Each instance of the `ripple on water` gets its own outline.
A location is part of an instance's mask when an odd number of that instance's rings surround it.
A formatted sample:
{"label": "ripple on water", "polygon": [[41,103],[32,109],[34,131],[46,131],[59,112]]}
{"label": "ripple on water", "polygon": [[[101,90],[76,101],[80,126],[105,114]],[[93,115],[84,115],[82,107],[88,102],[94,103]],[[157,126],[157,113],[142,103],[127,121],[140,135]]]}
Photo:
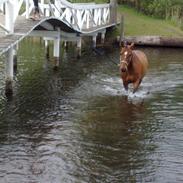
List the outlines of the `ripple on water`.
{"label": "ripple on water", "polygon": [[[35,45],[36,52],[33,58],[30,52],[33,43],[25,42],[20,52],[21,57],[16,80],[14,97],[8,101],[4,96],[0,98],[0,178],[2,183],[49,182],[59,183],[80,182],[84,183],[89,182],[154,182],[158,183],[173,182],[182,182],[183,156],[182,139],[183,99],[183,77],[182,52],[169,50],[149,49],[150,67],[138,91],[134,95],[131,91],[125,92],[116,66],[109,65],[106,56],[97,57],[88,55],[76,61],[72,53],[66,52],[60,70],[53,72],[51,62],[45,62],[43,53],[39,50],[40,42]],[[3,73],[0,71],[0,93],[3,93]],[[118,58],[118,52],[111,53],[111,57]]]}

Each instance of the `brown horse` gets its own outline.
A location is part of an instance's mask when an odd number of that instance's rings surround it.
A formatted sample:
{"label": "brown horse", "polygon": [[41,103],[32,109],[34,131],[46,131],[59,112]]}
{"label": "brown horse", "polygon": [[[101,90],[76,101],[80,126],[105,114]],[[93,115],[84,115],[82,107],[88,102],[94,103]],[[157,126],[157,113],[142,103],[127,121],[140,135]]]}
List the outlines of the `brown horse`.
{"label": "brown horse", "polygon": [[123,47],[122,48],[120,54],[120,65],[119,63],[121,77],[123,81],[123,85],[126,91],[127,89],[128,91],[128,84],[132,83],[133,85],[133,92],[134,94],[137,90],[143,78],[146,73],[148,66],[148,61],[146,56],[142,51],[138,50],[133,50],[134,46],[134,43],[130,44],[132,45],[126,45]]}

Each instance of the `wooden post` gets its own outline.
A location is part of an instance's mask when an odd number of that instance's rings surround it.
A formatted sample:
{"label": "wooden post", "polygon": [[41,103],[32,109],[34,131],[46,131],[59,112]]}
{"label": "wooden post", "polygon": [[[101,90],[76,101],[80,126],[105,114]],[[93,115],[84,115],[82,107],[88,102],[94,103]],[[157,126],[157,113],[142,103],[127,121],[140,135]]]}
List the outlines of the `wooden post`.
{"label": "wooden post", "polygon": [[77,58],[79,59],[81,57],[81,53],[82,41],[81,37],[79,36],[78,40],[77,41]]}
{"label": "wooden post", "polygon": [[110,0],[110,19],[111,21],[109,22],[114,23],[116,24],[117,22],[117,0]]}
{"label": "wooden post", "polygon": [[124,39],[124,17],[125,16],[121,15],[120,26],[120,35],[119,46],[121,46],[121,44]]}
{"label": "wooden post", "polygon": [[[59,0],[56,0],[54,1],[55,7],[58,7],[55,9],[55,17],[59,17],[60,16],[59,8],[58,8],[60,4],[59,4]],[[58,8],[58,9],[57,9]]]}
{"label": "wooden post", "polygon": [[26,0],[26,19],[29,19],[29,0]]}
{"label": "wooden post", "polygon": [[12,3],[13,2],[8,1],[7,3],[6,1],[5,8],[5,13],[6,11],[5,18],[5,25],[6,29],[9,31],[9,35],[10,34],[14,33],[14,7]]}
{"label": "wooden post", "polygon": [[4,6],[3,2],[0,6],[0,9],[3,13],[4,15]]}
{"label": "wooden post", "polygon": [[7,55],[6,70],[6,80],[5,91],[5,95],[8,96],[9,96],[13,94],[13,48],[11,48],[7,51]]}

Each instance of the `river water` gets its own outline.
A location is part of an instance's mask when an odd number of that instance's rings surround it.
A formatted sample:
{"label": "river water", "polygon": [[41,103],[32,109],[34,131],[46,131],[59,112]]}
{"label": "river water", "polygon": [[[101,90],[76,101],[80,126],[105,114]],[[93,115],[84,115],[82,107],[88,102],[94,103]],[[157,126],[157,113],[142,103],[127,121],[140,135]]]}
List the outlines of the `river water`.
{"label": "river water", "polygon": [[18,58],[18,67],[14,80],[14,94],[12,98],[7,99],[4,94],[4,56],[0,60],[0,183],[7,183],[124,183],[148,182],[153,183],[176,183],[183,182],[183,56],[183,49],[155,48],[140,48],[147,54],[150,63],[148,72],[136,94],[124,91],[117,67],[112,62],[119,62],[119,48],[103,50],[104,54],[98,55],[86,49],[82,51],[83,57],[77,61],[75,51],[71,48],[66,52],[62,52],[62,61],[58,70],[54,72],[52,59],[46,60],[42,41],[31,39],[26,39],[19,45]]}

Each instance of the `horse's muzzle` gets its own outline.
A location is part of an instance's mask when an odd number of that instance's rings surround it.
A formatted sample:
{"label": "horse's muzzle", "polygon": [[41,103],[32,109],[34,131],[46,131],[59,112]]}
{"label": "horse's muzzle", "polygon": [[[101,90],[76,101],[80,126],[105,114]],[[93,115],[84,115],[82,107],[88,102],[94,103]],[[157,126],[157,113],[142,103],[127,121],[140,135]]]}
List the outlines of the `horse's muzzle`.
{"label": "horse's muzzle", "polygon": [[122,73],[127,72],[127,69],[128,65],[127,61],[122,60],[121,62],[120,60],[120,69]]}
{"label": "horse's muzzle", "polygon": [[124,68],[121,68],[121,72],[124,72],[122,73],[127,72],[127,70],[124,66]]}

